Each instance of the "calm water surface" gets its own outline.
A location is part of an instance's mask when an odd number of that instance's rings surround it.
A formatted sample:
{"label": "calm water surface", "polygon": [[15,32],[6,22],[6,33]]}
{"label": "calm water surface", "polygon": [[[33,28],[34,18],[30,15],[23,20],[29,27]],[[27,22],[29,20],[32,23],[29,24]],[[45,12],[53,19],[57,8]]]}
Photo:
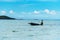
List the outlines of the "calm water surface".
{"label": "calm water surface", "polygon": [[60,21],[54,20],[44,20],[44,25],[42,26],[32,26],[27,23],[31,22],[40,23],[42,21],[38,20],[0,20],[0,40],[60,40]]}

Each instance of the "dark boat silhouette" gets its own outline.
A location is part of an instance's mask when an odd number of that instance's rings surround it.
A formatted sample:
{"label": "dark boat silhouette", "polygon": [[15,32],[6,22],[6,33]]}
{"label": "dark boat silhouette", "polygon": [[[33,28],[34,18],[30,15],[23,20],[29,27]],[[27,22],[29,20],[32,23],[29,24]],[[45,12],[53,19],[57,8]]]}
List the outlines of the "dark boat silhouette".
{"label": "dark boat silhouette", "polygon": [[40,24],[31,22],[32,23],[28,23],[33,26],[38,25],[43,25],[43,21],[42,19]]}

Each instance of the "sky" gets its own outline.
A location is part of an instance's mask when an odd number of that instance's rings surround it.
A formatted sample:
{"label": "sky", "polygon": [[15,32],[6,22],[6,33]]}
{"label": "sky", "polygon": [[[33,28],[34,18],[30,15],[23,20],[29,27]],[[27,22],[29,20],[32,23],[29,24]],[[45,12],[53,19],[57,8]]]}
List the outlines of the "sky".
{"label": "sky", "polygon": [[19,19],[60,19],[60,0],[0,0],[0,15],[7,15],[7,16]]}

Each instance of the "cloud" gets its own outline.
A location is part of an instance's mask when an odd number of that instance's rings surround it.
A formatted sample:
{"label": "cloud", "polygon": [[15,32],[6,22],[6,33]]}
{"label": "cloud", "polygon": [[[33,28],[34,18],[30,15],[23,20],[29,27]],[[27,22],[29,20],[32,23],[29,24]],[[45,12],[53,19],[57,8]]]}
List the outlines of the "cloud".
{"label": "cloud", "polygon": [[[33,13],[33,15],[37,14],[42,15],[43,14],[54,15],[58,13],[56,10],[53,10],[46,9],[42,10],[35,10],[32,12],[21,12],[21,14],[26,15],[32,15]],[[59,11],[59,13],[60,13],[60,12]]]}
{"label": "cloud", "polygon": [[50,13],[51,14],[53,15],[57,13],[56,12],[55,10],[51,10]]}
{"label": "cloud", "polygon": [[3,10],[2,12],[1,10],[2,15],[5,15],[6,13],[7,12]]}
{"label": "cloud", "polygon": [[45,9],[44,12],[48,14],[49,14],[49,10],[47,9]]}
{"label": "cloud", "polygon": [[40,12],[41,11],[36,11],[36,10],[32,13],[39,14]]}
{"label": "cloud", "polygon": [[13,14],[15,12],[12,10],[10,10],[9,13]]}
{"label": "cloud", "polygon": [[43,11],[48,14],[55,15],[57,12],[58,11],[46,9]]}

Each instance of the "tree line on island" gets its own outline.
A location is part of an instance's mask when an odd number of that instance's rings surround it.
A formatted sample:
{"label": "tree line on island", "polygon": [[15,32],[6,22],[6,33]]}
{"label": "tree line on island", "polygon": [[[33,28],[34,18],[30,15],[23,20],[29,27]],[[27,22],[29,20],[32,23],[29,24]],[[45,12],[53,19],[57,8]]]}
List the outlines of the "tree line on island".
{"label": "tree line on island", "polygon": [[16,18],[7,17],[9,16],[2,15],[1,17],[0,15],[0,19],[14,19]]}

